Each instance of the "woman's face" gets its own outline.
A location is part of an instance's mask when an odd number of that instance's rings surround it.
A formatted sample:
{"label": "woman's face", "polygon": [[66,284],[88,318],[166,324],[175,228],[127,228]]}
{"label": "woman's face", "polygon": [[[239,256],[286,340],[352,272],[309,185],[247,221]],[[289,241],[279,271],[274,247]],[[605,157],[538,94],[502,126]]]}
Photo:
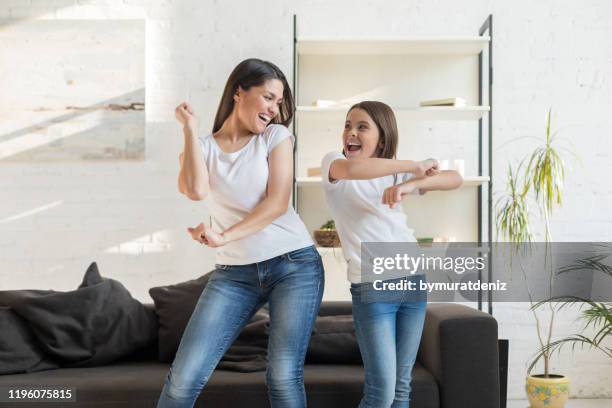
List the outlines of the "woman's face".
{"label": "woman's face", "polygon": [[380,138],[378,128],[367,112],[361,109],[355,108],[350,111],[347,115],[343,135],[343,142],[345,155],[349,159],[357,157],[365,158],[378,157],[378,151],[381,147]]}
{"label": "woman's face", "polygon": [[234,97],[236,113],[241,124],[252,133],[257,134],[261,134],[271,122],[279,113],[279,107],[283,102],[282,98],[284,89],[283,83],[277,79],[272,79],[265,81],[261,86],[253,86],[246,91],[239,87],[237,94]]}

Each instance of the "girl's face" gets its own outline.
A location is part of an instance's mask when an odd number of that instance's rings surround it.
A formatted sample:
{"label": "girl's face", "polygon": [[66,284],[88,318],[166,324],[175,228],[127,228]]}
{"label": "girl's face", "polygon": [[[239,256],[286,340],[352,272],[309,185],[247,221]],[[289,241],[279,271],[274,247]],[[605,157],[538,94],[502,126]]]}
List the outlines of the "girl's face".
{"label": "girl's face", "polygon": [[378,128],[367,112],[358,108],[353,108],[347,115],[343,135],[343,141],[345,156],[349,159],[357,157],[366,158],[377,157],[379,151],[382,147]]}
{"label": "girl's face", "polygon": [[279,107],[283,102],[282,98],[284,90],[283,83],[277,79],[271,79],[266,81],[261,86],[253,86],[246,91],[239,87],[238,91],[234,97],[236,114],[241,124],[249,131],[254,134],[261,134],[271,122],[279,113]]}

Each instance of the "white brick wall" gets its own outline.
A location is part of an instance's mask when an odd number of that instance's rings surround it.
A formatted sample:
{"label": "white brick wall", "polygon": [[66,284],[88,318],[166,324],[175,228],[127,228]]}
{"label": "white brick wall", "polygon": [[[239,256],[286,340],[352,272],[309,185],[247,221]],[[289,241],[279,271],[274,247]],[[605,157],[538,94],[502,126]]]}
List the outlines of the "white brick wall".
{"label": "white brick wall", "polygon": [[[583,163],[573,162],[564,205],[553,218],[553,233],[557,240],[612,240],[612,218],[608,212],[612,201],[612,179],[608,176],[612,141],[612,3],[606,0],[484,1],[423,0],[365,1],[283,1],[246,2],[240,7],[217,1],[135,1],[1,0],[0,7],[1,24],[18,24],[21,19],[39,18],[82,19],[147,18],[146,51],[147,161],[138,164],[28,165],[3,165],[0,174],[0,289],[34,288],[75,289],[88,263],[96,259],[103,274],[121,280],[138,300],[151,301],[146,290],[153,286],[186,280],[210,270],[214,262],[212,250],[194,244],[185,228],[207,218],[205,204],[192,202],[177,193],[176,180],[182,136],[173,117],[173,107],[183,100],[191,100],[201,120],[202,129],[209,129],[226,76],[237,62],[251,55],[274,61],[290,77],[292,66],[292,14],[297,12],[302,35],[379,35],[474,34],[489,12],[494,14],[495,57],[495,188],[500,189],[508,158],[521,158],[532,146],[527,139],[504,145],[516,136],[543,135],[544,113],[550,104],[554,107],[556,127],[561,127]],[[525,306],[497,305],[495,314],[500,323],[500,336],[511,339],[509,397],[522,399],[525,364],[536,343],[533,321]],[[571,376],[574,397],[612,397],[612,363],[596,352],[565,352],[553,361],[553,369]],[[577,330],[574,311],[558,315],[557,336]],[[31,215],[22,214],[50,205]]]}

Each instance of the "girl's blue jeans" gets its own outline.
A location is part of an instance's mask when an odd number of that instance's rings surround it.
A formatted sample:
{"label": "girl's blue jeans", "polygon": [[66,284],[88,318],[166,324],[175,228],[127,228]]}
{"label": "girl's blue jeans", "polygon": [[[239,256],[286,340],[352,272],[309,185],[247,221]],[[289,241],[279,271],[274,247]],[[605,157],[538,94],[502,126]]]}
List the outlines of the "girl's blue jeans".
{"label": "girl's blue jeans", "polygon": [[[425,293],[399,293],[391,295],[373,289],[372,283],[351,284],[355,330],[365,368],[364,394],[358,408],[409,408],[412,372],[419,347],[424,323],[427,302]],[[418,284],[419,279],[425,280],[424,274],[407,277]],[[385,282],[399,281],[399,278]]]}

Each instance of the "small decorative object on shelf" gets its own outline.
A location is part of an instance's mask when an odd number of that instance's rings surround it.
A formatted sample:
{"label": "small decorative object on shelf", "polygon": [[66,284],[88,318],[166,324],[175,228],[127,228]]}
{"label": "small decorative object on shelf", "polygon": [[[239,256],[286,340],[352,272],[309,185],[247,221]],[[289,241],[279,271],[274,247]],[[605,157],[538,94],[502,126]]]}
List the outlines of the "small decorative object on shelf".
{"label": "small decorative object on shelf", "polygon": [[454,159],[453,162],[453,170],[457,171],[462,177],[465,177],[465,160],[461,159]]}
{"label": "small decorative object on shelf", "polygon": [[438,168],[443,171],[445,170],[449,170],[449,160],[447,159],[442,159],[438,160]]}
{"label": "small decorative object on shelf", "polygon": [[419,245],[420,246],[427,247],[431,247],[433,242],[434,242],[434,238],[432,237],[419,237],[421,238],[417,238],[417,242]]}
{"label": "small decorative object on shelf", "polygon": [[322,247],[340,247],[340,241],[339,237],[335,228],[335,223],[333,220],[329,220],[318,229],[314,231],[314,238],[317,244]]}
{"label": "small decorative object on shelf", "polygon": [[434,237],[433,242],[456,242],[456,237],[452,236],[443,236],[439,237]]}
{"label": "small decorative object on shelf", "polygon": [[461,159],[438,159],[439,166],[438,166],[439,170],[454,170],[458,172],[462,177],[465,177],[465,160]]}
{"label": "small decorative object on shelf", "polygon": [[310,177],[314,177],[321,176],[321,168],[319,167],[309,167],[307,170],[307,176]]}
{"label": "small decorative object on shelf", "polygon": [[441,99],[433,100],[425,100],[420,102],[420,106],[423,107],[448,106],[457,107],[466,107],[466,100],[462,98],[458,97],[454,97],[452,98]]}
{"label": "small decorative object on shelf", "polygon": [[330,100],[317,99],[317,100],[313,102],[313,106],[320,107],[324,108],[329,107],[337,106],[338,104],[336,101]]}

